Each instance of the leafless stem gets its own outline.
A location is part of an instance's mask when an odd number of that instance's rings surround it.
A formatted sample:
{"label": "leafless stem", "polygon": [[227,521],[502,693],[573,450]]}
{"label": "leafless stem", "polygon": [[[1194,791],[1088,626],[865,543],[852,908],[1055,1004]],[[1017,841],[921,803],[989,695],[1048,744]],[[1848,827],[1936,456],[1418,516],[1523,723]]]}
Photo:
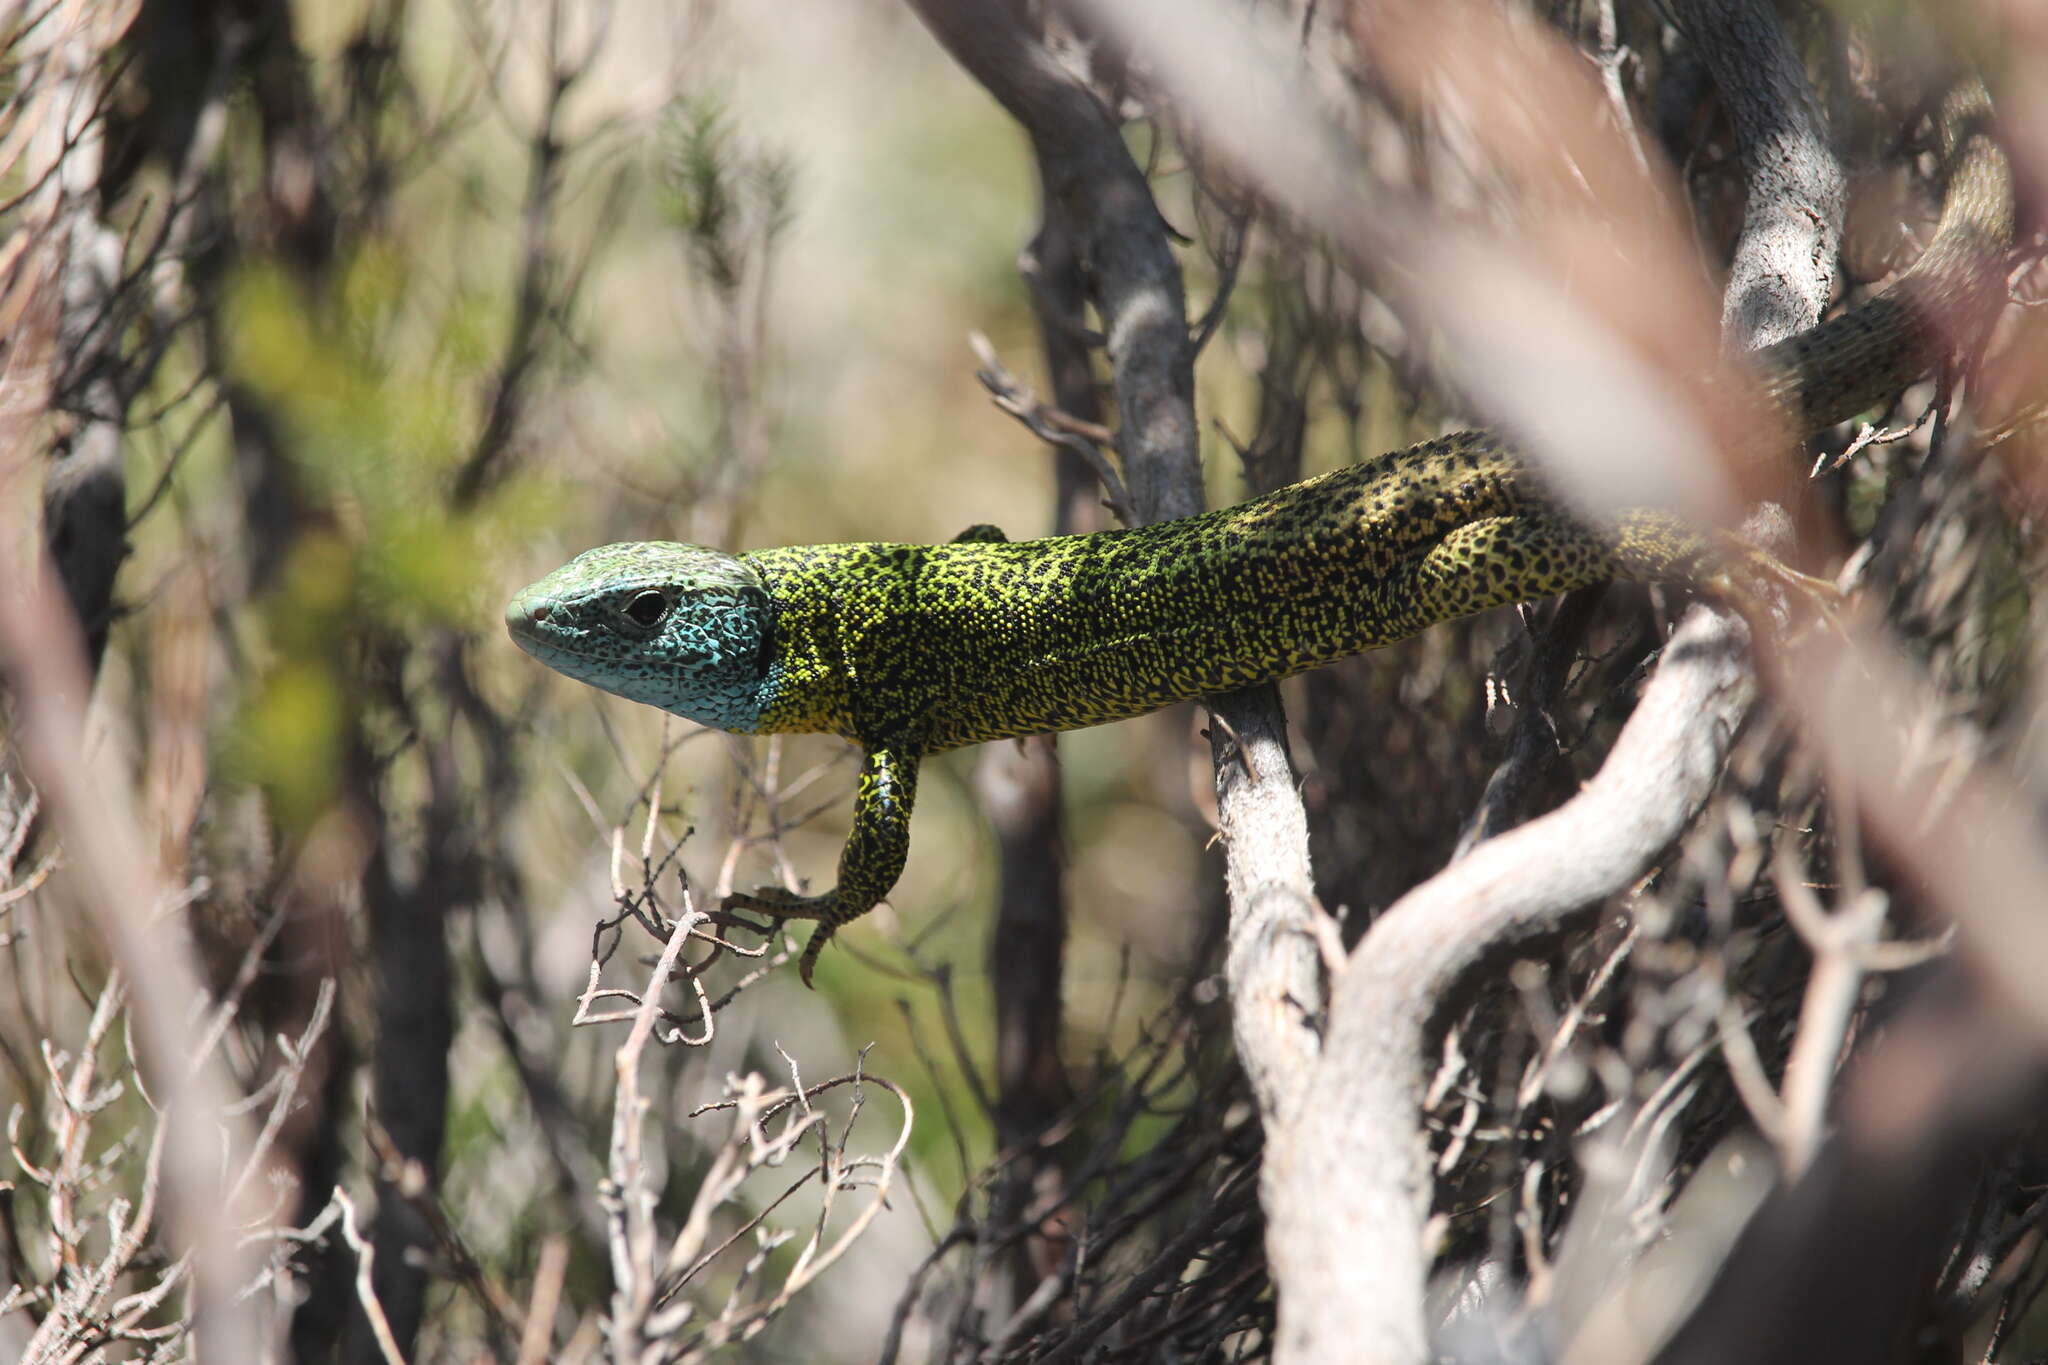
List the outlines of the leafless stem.
{"label": "leafless stem", "polygon": [[374,1248],[358,1229],[356,1211],[352,1200],[343,1186],[336,1186],[332,1199],[339,1212],[338,1223],[345,1241],[357,1258],[355,1285],[358,1300],[386,1365],[406,1365],[374,1286]]}
{"label": "leafless stem", "polygon": [[975,376],[989,392],[996,406],[1014,417],[1048,444],[1071,451],[1085,460],[1102,487],[1104,502],[1116,519],[1124,525],[1136,524],[1129,493],[1119,472],[1104,452],[1115,444],[1111,433],[1099,424],[1083,422],[1039,402],[1030,389],[1008,371],[985,336],[977,331],[969,337],[979,363]]}

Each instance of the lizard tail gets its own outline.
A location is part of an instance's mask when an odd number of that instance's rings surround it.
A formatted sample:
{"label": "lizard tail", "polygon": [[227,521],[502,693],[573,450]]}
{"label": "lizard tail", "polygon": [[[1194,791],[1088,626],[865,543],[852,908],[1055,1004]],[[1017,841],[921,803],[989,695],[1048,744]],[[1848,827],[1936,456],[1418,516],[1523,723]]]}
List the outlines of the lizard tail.
{"label": "lizard tail", "polygon": [[1757,353],[1768,391],[1799,436],[1814,434],[1878,403],[1927,372],[1953,345],[1970,343],[1995,313],[2003,291],[2003,265],[2014,233],[2014,192],[2007,158],[1991,134],[1992,106],[1983,83],[1972,78],[1948,93],[1935,113],[1935,133],[1948,167],[1946,196],[1935,234],[1914,264],[1883,290],[1859,306]]}

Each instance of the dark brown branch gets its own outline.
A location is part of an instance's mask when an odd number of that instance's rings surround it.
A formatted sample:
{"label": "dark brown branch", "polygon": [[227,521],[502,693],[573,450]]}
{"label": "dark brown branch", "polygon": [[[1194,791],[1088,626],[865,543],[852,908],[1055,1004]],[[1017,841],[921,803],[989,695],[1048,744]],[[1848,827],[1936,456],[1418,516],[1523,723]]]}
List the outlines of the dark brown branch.
{"label": "dark brown branch", "polygon": [[1521,693],[1513,699],[1518,711],[1504,755],[1461,832],[1454,857],[1461,857],[1481,841],[1502,833],[1529,815],[1532,796],[1557,768],[1561,754],[1552,708],[1557,705],[1605,588],[1598,586],[1568,595],[1545,628],[1529,637],[1533,646],[1519,682]]}
{"label": "dark brown branch", "polygon": [[[951,54],[1023,124],[1038,160],[1048,214],[1069,225],[1107,341],[1119,416],[1118,442],[1139,519],[1146,523],[1195,513],[1203,506],[1193,399],[1193,354],[1181,274],[1144,177],[1100,103],[1007,13],[959,0],[910,0]],[[1239,1046],[1265,1110],[1281,1102],[1280,1074],[1297,1072],[1308,1052],[1307,1027],[1320,1012],[1322,986],[1312,932],[1314,905],[1304,812],[1285,746],[1285,727],[1274,689],[1258,688],[1211,701],[1226,724],[1211,732],[1232,913],[1231,968]]]}
{"label": "dark brown branch", "polygon": [[911,0],[912,6],[953,57],[1017,119],[1029,137],[1039,166],[1047,216],[1063,222],[1101,320],[1115,377],[1120,449],[1140,516],[1151,521],[1201,511],[1193,399],[1192,358],[1181,273],[1148,186],[1105,109],[1007,10],[959,0]]}
{"label": "dark brown branch", "polygon": [[[1067,902],[1065,837],[1056,739],[1046,738],[986,747],[975,782],[997,836],[999,864],[997,915],[988,950],[995,1003],[997,1108],[994,1117],[999,1147],[1021,1155],[1004,1170],[991,1199],[991,1221],[1004,1226],[1049,1192],[1064,1193],[1072,1176],[1042,1137],[1072,1103],[1072,1088],[1061,1058]],[[1039,229],[1019,261],[1039,324],[1042,355],[1057,409],[1082,422],[1099,426],[1105,413],[1084,331],[1088,281],[1066,217],[1047,193]],[[1111,491],[1113,513],[1128,520],[1132,512],[1121,500],[1100,449],[1078,435],[1058,432],[1065,438],[1052,443],[1055,477],[1052,534],[1097,529],[1091,494],[1097,482]],[[1031,1303],[1070,1251],[1064,1237],[1041,1230],[1037,1224],[1009,1254],[1005,1305]]]}

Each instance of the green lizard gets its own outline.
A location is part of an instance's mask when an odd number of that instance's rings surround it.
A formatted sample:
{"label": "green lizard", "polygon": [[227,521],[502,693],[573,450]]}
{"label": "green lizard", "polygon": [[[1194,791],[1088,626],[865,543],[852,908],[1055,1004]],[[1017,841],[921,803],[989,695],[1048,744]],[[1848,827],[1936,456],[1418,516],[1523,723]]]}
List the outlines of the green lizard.
{"label": "green lizard", "polygon": [[[1608,580],[1697,579],[1708,549],[1697,535],[1658,511],[1626,512],[1598,531],[1576,523],[1546,497],[1529,467],[1492,433],[1467,432],[1416,445],[1222,510],[1141,528],[1012,543],[983,527],[950,544],[861,543],[764,549],[738,555],[670,542],[621,543],[590,550],[518,594],[505,616],[520,647],[569,677],[737,734],[805,732],[843,735],[865,750],[852,825],[834,889],[811,897],[772,887],[728,897],[726,907],[819,922],[799,964],[805,983],[832,933],[885,898],[904,865],[920,758],[965,744],[1091,726],[1309,669],[1407,637],[1439,622]],[[1940,123],[1951,144],[1950,188],[1938,230],[1915,267],[1873,300],[1755,356],[1788,425],[1805,435],[1847,419],[1924,373],[1942,353],[1936,324],[1995,283],[2011,231],[2012,197],[2003,157],[1982,127],[1989,103],[1971,86],[1949,100]]]}

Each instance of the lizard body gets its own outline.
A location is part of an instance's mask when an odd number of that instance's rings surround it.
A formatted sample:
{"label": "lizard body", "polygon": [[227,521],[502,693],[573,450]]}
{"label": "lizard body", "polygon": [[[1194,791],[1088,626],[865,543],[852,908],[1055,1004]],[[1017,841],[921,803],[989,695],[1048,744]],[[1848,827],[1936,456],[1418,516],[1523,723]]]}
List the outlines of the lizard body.
{"label": "lizard body", "polygon": [[[736,555],[670,542],[633,542],[592,549],[518,594],[505,613],[514,640],[543,662],[575,678],[715,727],[742,733],[811,732],[843,735],[865,750],[853,824],[833,891],[809,897],[770,887],[728,898],[727,907],[820,921],[800,963],[805,981],[831,933],[884,898],[903,867],[920,758],[965,744],[1091,726],[1237,687],[1271,681],[1413,635],[1435,623],[1620,577],[1653,580],[1696,578],[1709,549],[1697,535],[1658,511],[1627,511],[1597,530],[1575,522],[1546,497],[1530,467],[1491,432],[1465,432],[1416,445],[1226,508],[1148,527],[1011,543],[982,528],[948,544],[864,543],[776,548]],[[1951,153],[1950,186],[1937,232],[1917,264],[1878,297],[1756,355],[1768,395],[1793,430],[1807,435],[1854,415],[1926,371],[1944,350],[1943,329],[1983,305],[2011,234],[2011,192],[2002,155],[1981,128],[1989,103],[1974,84],[1951,96],[1937,122]]]}

